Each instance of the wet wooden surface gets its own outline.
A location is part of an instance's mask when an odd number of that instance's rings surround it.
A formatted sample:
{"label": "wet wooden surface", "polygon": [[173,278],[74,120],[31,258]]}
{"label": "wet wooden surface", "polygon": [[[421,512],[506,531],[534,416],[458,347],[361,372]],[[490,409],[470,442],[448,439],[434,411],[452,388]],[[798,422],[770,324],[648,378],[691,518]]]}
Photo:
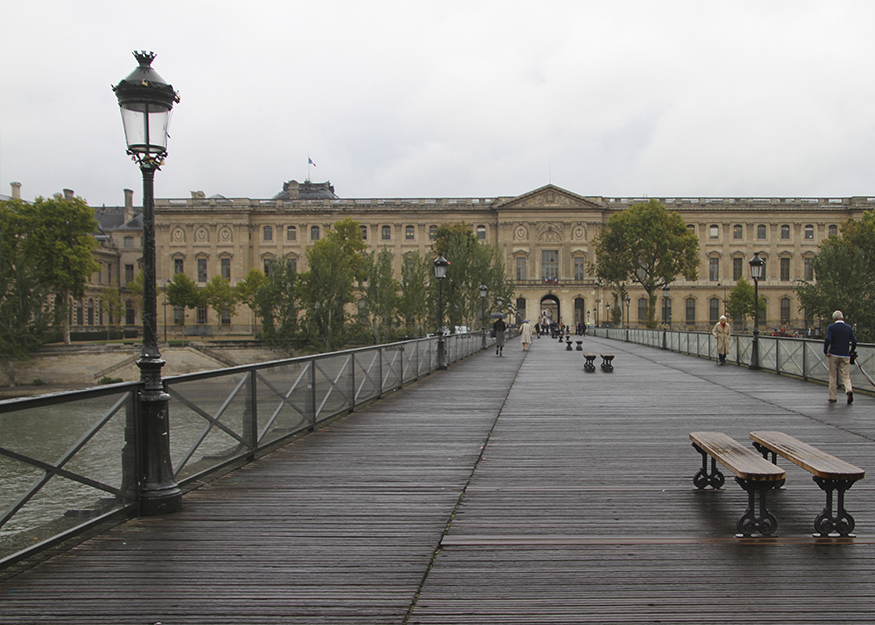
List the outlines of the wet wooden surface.
{"label": "wet wooden surface", "polygon": [[585,351],[615,353],[613,373],[583,371],[583,355],[547,338],[536,339],[527,355],[511,340],[500,358],[488,351],[451,366],[262,459],[186,495],[182,513],[127,522],[0,584],[0,623],[380,623],[806,623],[871,623],[875,588],[875,498],[866,478],[849,490],[846,503],[857,524],[855,539],[813,539],[813,520],[826,499],[805,470],[787,463],[787,488],[770,494],[769,507],[779,524],[776,537],[736,539],[735,521],[746,504],[746,494],[729,477],[723,491],[696,490],[691,482],[702,461],[689,442],[690,431],[721,431],[743,443],[754,430],[781,430],[867,470],[875,452],[875,398],[858,393],[854,405],[828,404],[825,386],[646,347],[586,337]]}

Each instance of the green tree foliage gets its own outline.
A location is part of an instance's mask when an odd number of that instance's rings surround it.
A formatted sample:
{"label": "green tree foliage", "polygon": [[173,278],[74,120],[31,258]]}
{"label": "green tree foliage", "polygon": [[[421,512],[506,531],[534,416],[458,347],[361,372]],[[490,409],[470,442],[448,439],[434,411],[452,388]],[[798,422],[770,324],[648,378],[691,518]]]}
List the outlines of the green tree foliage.
{"label": "green tree foliage", "polygon": [[175,308],[186,308],[195,309],[205,304],[203,297],[195,282],[184,273],[177,273],[166,287],[166,295],[168,303]]}
{"label": "green tree foliage", "polygon": [[121,292],[118,286],[111,279],[110,284],[100,290],[99,298],[103,309],[106,314],[107,334],[107,338],[109,338],[111,326],[113,322],[120,328],[122,321],[122,315],[124,311],[124,306]]}
{"label": "green tree foliage", "polygon": [[[43,335],[49,325],[46,314],[54,311],[54,322],[63,322],[65,341],[69,343],[69,319],[67,314],[70,298],[83,298],[89,277],[101,268],[92,255],[99,244],[94,235],[99,228],[93,210],[80,198],[66,199],[58,194],[50,199],[39,197],[31,204],[15,199],[1,203],[3,241],[0,245],[1,263],[0,278],[6,283],[4,301],[8,306],[3,316],[9,319],[0,323],[11,324],[21,336],[15,337],[7,348],[10,354],[14,351],[20,354],[38,347],[46,339]],[[51,310],[45,304],[48,295],[53,296],[54,306]]]}
{"label": "green tree foliage", "polygon": [[822,243],[819,251],[812,261],[816,284],[802,283],[796,290],[801,309],[806,311],[806,316],[821,319],[823,323],[831,323],[832,313],[836,310],[842,310],[847,321],[856,325],[858,341],[867,342],[875,341],[875,279],[875,264],[868,254],[874,251],[875,231],[870,231],[869,237],[863,236],[871,226],[871,218],[868,225],[857,222],[844,229],[842,238],[829,238]]}
{"label": "green tree foliage", "polygon": [[[256,317],[262,320],[261,338],[269,345],[290,352],[294,347],[298,331],[298,275],[290,261],[272,263],[269,278],[258,272],[264,278],[254,278],[261,284],[255,291],[250,305]],[[247,281],[251,277],[247,274]]]}
{"label": "green tree foliage", "polygon": [[[754,284],[748,281],[744,278],[740,278],[737,282],[736,286],[730,291],[725,305],[727,317],[741,320],[746,323],[747,318],[753,320],[755,313],[755,291]],[[760,296],[759,301],[759,310],[760,318],[765,317],[766,305],[766,301],[764,297]]]}
{"label": "green tree foliage", "polygon": [[399,282],[394,278],[392,265],[393,257],[385,246],[378,251],[374,251],[365,257],[364,269],[367,280],[362,290],[363,297],[360,301],[363,305],[361,313],[375,344],[383,343],[397,336],[399,301]]}
{"label": "green tree foliage", "polygon": [[336,223],[326,236],[307,250],[308,271],[300,275],[300,301],[305,310],[304,322],[307,333],[313,343],[328,351],[337,350],[343,343],[343,334],[348,315],[346,306],[354,302],[355,284],[363,279],[364,258],[362,253],[366,248],[358,222],[347,218]]}
{"label": "green tree foliage", "polygon": [[[236,285],[235,289],[237,293],[238,301],[248,306],[254,310],[256,295],[259,290],[268,284],[268,277],[260,270],[253,268],[247,274],[245,278]],[[284,265],[282,262],[274,265]]]}
{"label": "green tree foliage", "polygon": [[237,294],[229,281],[219,275],[214,275],[207,283],[201,291],[201,295],[205,304],[211,308],[216,313],[217,321],[217,334],[220,334],[222,315],[227,314],[230,318],[235,314],[238,298]]}
{"label": "green tree foliage", "polygon": [[409,336],[424,336],[427,332],[426,324],[429,314],[429,302],[428,287],[433,271],[433,267],[429,259],[422,256],[417,250],[405,257],[401,275],[398,307],[405,334]]}
{"label": "green tree foliage", "polygon": [[[479,286],[484,283],[489,290],[486,314],[497,310],[499,297],[509,305],[513,298],[513,285],[508,283],[504,262],[499,247],[478,242],[470,224],[459,223],[441,226],[437,229],[432,247],[435,256],[442,254],[451,263],[447,268],[447,275],[441,286],[444,312],[444,322],[451,330],[456,326],[479,327],[482,303],[479,294]],[[431,281],[432,300],[437,304],[438,296],[437,279]]]}
{"label": "green tree foliage", "polygon": [[652,199],[646,203],[637,204],[610,217],[607,224],[595,238],[596,260],[589,270],[600,279],[615,285],[622,285],[630,281],[639,283],[648,295],[648,314],[647,327],[656,328],[656,310],[659,290],[672,282],[680,275],[690,281],[698,278],[698,240],[694,232],[688,229],[680,215],[669,211],[656,200]]}

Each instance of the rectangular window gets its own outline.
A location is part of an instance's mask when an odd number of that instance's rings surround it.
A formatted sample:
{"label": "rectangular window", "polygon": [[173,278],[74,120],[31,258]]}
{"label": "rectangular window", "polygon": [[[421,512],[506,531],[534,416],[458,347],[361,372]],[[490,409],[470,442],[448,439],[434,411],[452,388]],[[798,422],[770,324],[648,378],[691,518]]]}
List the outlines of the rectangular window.
{"label": "rectangular window", "polygon": [[516,280],[523,281],[527,279],[527,275],[526,264],[527,260],[526,257],[516,257]]}
{"label": "rectangular window", "polygon": [[286,237],[287,241],[297,241],[297,231],[296,226],[287,226],[286,231]]}
{"label": "rectangular window", "polygon": [[789,324],[790,320],[790,298],[782,298],[780,305],[781,309],[781,322],[785,325]]}
{"label": "rectangular window", "polygon": [[230,281],[231,279],[231,258],[221,258],[221,274],[223,279]]}
{"label": "rectangular window", "polygon": [[126,301],[125,321],[126,325],[135,325],[135,310],[134,305],[132,301]]}
{"label": "rectangular window", "polygon": [[415,232],[414,230],[414,226],[410,225],[409,225],[405,227],[405,239],[408,240],[414,240],[414,236]]}
{"label": "rectangular window", "polygon": [[574,280],[579,281],[583,281],[585,278],[585,259],[582,257],[574,257],[573,264]]}
{"label": "rectangular window", "polygon": [[720,315],[719,308],[719,300],[716,298],[711,298],[709,301],[709,318],[710,324],[716,324],[719,320]]}
{"label": "rectangular window", "polygon": [[766,226],[762,224],[761,224],[757,226],[757,239],[760,240],[765,240],[766,238]]}
{"label": "rectangular window", "polygon": [[719,258],[709,258],[709,281],[719,281]]}
{"label": "rectangular window", "polygon": [[177,258],[174,261],[174,274],[180,274],[184,272],[184,263],[183,259]]}
{"label": "rectangular window", "polygon": [[741,240],[743,237],[743,226],[741,225],[735,225],[733,228],[733,238],[736,240]]}
{"label": "rectangular window", "polygon": [[207,308],[202,306],[197,307],[197,325],[207,325]]}
{"label": "rectangular window", "polygon": [[125,284],[134,281],[134,264],[125,264]]}
{"label": "rectangular window", "polygon": [[391,227],[389,226],[383,226],[381,230],[381,237],[383,241],[391,240]]}
{"label": "rectangular window", "polygon": [[647,314],[648,300],[645,298],[639,298],[638,303],[638,319],[639,323],[645,323],[647,320]]}
{"label": "rectangular window", "polygon": [[558,250],[542,250],[542,276],[545,282],[558,282]]}
{"label": "rectangular window", "polygon": [[273,230],[272,226],[264,226],[263,231],[263,240],[267,242],[273,240]]}
{"label": "rectangular window", "polygon": [[695,313],[696,315],[695,306],[695,301],[692,297],[686,300],[686,323],[691,325],[695,323]]}
{"label": "rectangular window", "polygon": [[360,225],[360,229],[362,237],[363,240],[367,241],[368,237],[368,233],[367,226],[365,225]]}
{"label": "rectangular window", "polygon": [[319,226],[311,226],[310,232],[311,234],[310,235],[311,241],[316,241],[320,239],[320,231]]}
{"label": "rectangular window", "polygon": [[732,259],[733,261],[733,280],[736,281],[740,280],[743,276],[743,259],[737,257]]}
{"label": "rectangular window", "polygon": [[207,274],[207,258],[197,258],[197,281],[204,283],[208,281]]}
{"label": "rectangular window", "polygon": [[813,258],[803,258],[804,268],[804,275],[803,279],[806,281],[813,281],[814,279]]}
{"label": "rectangular window", "polygon": [[717,225],[711,225],[709,228],[709,238],[714,239],[720,238],[719,237],[719,226]]}
{"label": "rectangular window", "polygon": [[231,325],[231,320],[230,309],[226,308],[222,310],[221,319],[221,325]]}
{"label": "rectangular window", "polygon": [[789,240],[790,238],[790,226],[788,225],[782,225],[781,228],[781,235],[780,235],[782,240]]}
{"label": "rectangular window", "polygon": [[780,281],[790,281],[790,258],[780,258]]}

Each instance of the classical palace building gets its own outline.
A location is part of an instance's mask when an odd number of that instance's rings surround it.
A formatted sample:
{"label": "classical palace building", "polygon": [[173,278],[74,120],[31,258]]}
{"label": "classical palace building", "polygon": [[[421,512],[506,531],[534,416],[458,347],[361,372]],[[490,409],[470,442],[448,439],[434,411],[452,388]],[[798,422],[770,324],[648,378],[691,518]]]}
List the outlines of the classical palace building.
{"label": "classical palace building", "polygon": [[[594,260],[594,238],[613,213],[650,198],[611,198],[579,195],[551,184],[516,197],[468,198],[339,198],[330,184],[292,181],[283,185],[283,191],[270,199],[230,198],[193,191],[189,199],[156,199],[156,228],[160,327],[161,286],[176,273],[183,272],[202,285],[217,273],[236,284],[254,267],[268,272],[274,259],[291,259],[300,271],[306,270],[306,248],[324,235],[336,221],[349,217],[359,222],[370,249],[386,247],[393,253],[397,272],[405,255],[414,251],[428,255],[434,231],[442,224],[468,222],[480,240],[500,247],[505,257],[508,277],[515,286],[518,318],[539,318],[544,313],[565,324],[603,323],[610,318],[610,307],[622,306],[623,323],[642,324],[647,312],[644,291],[633,284],[629,286],[630,306],[620,303],[588,273],[588,264]],[[697,281],[677,280],[660,297],[659,318],[674,328],[706,330],[723,314],[725,299],[740,278],[750,279],[748,261],[757,251],[766,262],[766,276],[759,286],[766,303],[763,327],[804,331],[809,326],[793,292],[799,280],[813,280],[812,260],[824,238],[838,234],[843,222],[875,207],[875,198],[709,198],[667,197],[656,199],[678,214],[699,237],[701,262]],[[239,307],[233,318],[215,319],[213,311],[202,310],[183,321],[186,333],[252,333],[257,322],[245,306]],[[127,237],[139,211],[132,211],[128,193],[124,214],[134,218],[119,226]],[[172,311],[170,333],[179,334],[184,311]],[[134,252],[120,240],[117,249]]]}
{"label": "classical palace building", "polygon": [[[566,324],[604,324],[619,304],[624,325],[641,326],[646,316],[646,299],[642,288],[629,284],[630,305],[615,301],[612,293],[588,274],[588,266],[594,259],[594,238],[612,214],[651,198],[583,196],[550,184],[516,197],[468,198],[339,198],[330,183],[289,182],[272,199],[228,198],[193,191],[188,199],[156,199],[156,226],[159,335],[248,335],[259,329],[247,306],[239,306],[235,315],[216,317],[213,310],[175,310],[164,303],[163,288],[175,273],[184,272],[201,286],[218,274],[237,284],[253,267],[268,272],[274,259],[291,259],[300,271],[306,270],[306,250],[340,219],[351,218],[361,223],[363,236],[372,250],[385,246],[393,253],[398,273],[406,253],[429,254],[434,231],[442,224],[467,222],[480,240],[501,248],[516,295],[517,319],[548,317]],[[815,325],[799,308],[794,289],[800,280],[813,281],[812,260],[824,238],[839,234],[842,223],[875,208],[875,197],[811,198],[712,198],[666,197],[655,199],[682,216],[701,242],[699,276],[694,282],[680,278],[659,296],[658,319],[676,329],[708,330],[724,311],[725,299],[741,277],[750,280],[748,261],[757,251],[766,262],[766,274],[758,288],[767,303],[761,326],[766,333],[776,329],[804,332]],[[122,290],[123,310],[114,320],[102,307],[100,292],[134,280],[142,259],[142,216],[130,190],[124,190],[124,206],[94,208],[101,229],[96,257],[102,268],[90,279],[85,299],[73,303],[70,319],[73,331],[91,331],[117,323],[135,332],[142,323],[137,298]],[[12,198],[20,198],[20,183],[12,183]]]}

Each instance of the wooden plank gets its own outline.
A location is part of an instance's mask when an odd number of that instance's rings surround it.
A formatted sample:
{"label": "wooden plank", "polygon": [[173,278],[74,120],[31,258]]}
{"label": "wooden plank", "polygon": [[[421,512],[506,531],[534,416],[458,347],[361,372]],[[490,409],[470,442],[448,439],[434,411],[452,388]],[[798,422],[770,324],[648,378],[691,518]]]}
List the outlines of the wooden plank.
{"label": "wooden plank", "polygon": [[774,481],[786,479],[786,472],[750,449],[741,445],[735,440],[720,432],[692,432],[688,436],[694,443],[735,474],[739,478],[752,481]]}

